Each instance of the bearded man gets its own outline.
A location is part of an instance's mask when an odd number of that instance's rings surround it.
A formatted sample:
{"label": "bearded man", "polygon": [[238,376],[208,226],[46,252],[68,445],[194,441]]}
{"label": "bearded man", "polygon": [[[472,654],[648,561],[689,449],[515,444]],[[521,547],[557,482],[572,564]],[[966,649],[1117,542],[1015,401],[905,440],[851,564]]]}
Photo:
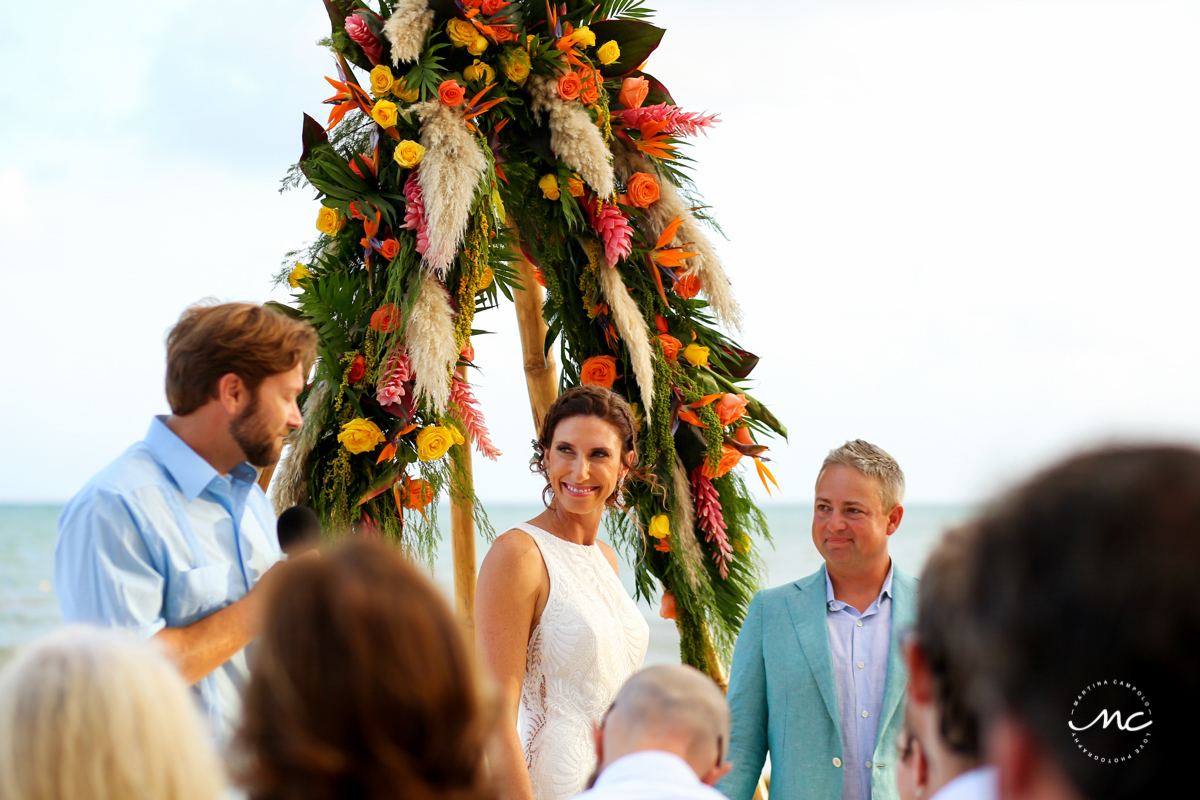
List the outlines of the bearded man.
{"label": "bearded man", "polygon": [[128,630],[142,638],[155,638],[177,662],[219,739],[227,739],[240,713],[240,693],[248,677],[247,645],[258,635],[264,575],[282,558],[276,534],[274,515],[257,480],[257,469],[277,463],[287,434],[303,424],[297,400],[315,357],[316,335],[309,325],[251,304],[198,304],[187,309],[167,337],[166,392],[172,415],[155,417],[146,436],[91,479],[66,507],[60,519],[56,558],[56,584],[65,620]]}

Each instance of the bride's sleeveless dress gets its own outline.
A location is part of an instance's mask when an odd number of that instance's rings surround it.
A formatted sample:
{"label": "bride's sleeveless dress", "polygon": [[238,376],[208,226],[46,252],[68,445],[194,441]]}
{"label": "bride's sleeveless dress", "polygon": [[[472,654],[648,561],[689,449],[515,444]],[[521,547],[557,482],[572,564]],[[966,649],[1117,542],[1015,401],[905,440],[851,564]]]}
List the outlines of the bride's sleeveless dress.
{"label": "bride's sleeveless dress", "polygon": [[587,546],[568,542],[528,523],[513,526],[529,534],[539,547],[549,575],[550,591],[538,624],[530,638],[518,723],[535,800],[565,800],[583,791],[596,763],[591,723],[599,722],[625,681],[642,666],[649,641],[648,625],[597,544]]}

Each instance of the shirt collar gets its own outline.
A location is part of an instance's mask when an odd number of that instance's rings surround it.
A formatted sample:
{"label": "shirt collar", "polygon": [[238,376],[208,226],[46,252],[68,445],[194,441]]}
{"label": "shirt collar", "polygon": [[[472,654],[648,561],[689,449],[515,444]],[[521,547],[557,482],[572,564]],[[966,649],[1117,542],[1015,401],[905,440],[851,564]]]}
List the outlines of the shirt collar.
{"label": "shirt collar", "polygon": [[[847,604],[835,598],[831,580],[828,571],[828,567],[823,567],[825,580],[827,591],[827,609],[831,611],[839,611],[847,607]],[[880,594],[876,601],[878,604],[885,596],[892,598],[892,587],[894,568],[894,559],[889,564],[889,569],[881,588]]]}
{"label": "shirt collar", "polygon": [[[172,477],[189,502],[193,501],[216,479],[221,477],[213,467],[167,426],[165,416],[156,416],[152,421],[144,441],[153,456]],[[234,468],[231,473],[235,479],[246,481],[245,468],[254,471],[248,464],[243,463]]]}
{"label": "shirt collar", "polygon": [[700,780],[689,764],[677,755],[663,751],[648,750],[632,753],[618,759],[605,768],[596,781],[595,788],[637,779],[652,779],[656,782],[686,785],[699,784]]}

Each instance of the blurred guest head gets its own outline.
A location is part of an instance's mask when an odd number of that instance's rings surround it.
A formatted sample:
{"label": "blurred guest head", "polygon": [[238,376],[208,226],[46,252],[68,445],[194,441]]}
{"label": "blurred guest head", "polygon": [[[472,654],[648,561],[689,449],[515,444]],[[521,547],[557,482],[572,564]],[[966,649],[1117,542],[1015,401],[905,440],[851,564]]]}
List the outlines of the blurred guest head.
{"label": "blurred guest head", "polygon": [[906,715],[904,726],[896,741],[897,755],[896,783],[899,800],[921,800],[927,796],[928,771],[920,743],[913,732]]}
{"label": "blurred guest head", "polygon": [[1039,475],[999,503],[981,521],[966,581],[973,633],[980,658],[979,698],[985,713],[989,755],[999,768],[1001,794],[1007,798],[1083,798],[1101,800],[1168,796],[1176,792],[1192,755],[1194,734],[1188,732],[1200,712],[1200,678],[1191,649],[1200,636],[1200,451],[1174,447],[1112,448],[1075,457]]}
{"label": "blurred guest head", "polygon": [[253,800],[347,798],[485,798],[483,764],[484,723],[472,665],[459,626],[434,586],[391,547],[380,542],[352,541],[319,558],[298,560],[273,586],[251,679],[247,688],[239,740],[242,761],[237,771]]}
{"label": "blurred guest head", "polygon": [[655,751],[674,754],[687,763],[703,783],[713,786],[733,765],[723,761],[727,755],[731,724],[729,706],[723,694],[712,680],[694,668],[686,665],[660,665],[646,668],[633,675],[619,692],[597,732],[597,772],[601,773],[619,759],[638,752]]}
{"label": "blurred guest head", "polygon": [[916,800],[934,795],[953,781],[957,792],[974,798],[995,796],[995,774],[990,768],[981,768],[979,722],[969,699],[970,680],[975,673],[969,641],[970,619],[965,610],[967,569],[975,532],[967,527],[949,531],[930,555],[921,576],[917,618],[913,634],[904,651],[909,670],[905,717],[905,731],[911,753],[906,769],[911,769]]}
{"label": "blurred guest head", "polygon": [[306,506],[294,506],[283,511],[279,516],[277,522],[277,533],[280,547],[290,558],[315,549],[321,544],[321,528],[319,519],[314,511]]}
{"label": "blurred guest head", "polygon": [[4,800],[124,800],[149,797],[158,800],[217,800],[223,789],[222,769],[187,688],[176,668],[155,649],[117,632],[70,626],[22,649],[0,674],[0,797]]}

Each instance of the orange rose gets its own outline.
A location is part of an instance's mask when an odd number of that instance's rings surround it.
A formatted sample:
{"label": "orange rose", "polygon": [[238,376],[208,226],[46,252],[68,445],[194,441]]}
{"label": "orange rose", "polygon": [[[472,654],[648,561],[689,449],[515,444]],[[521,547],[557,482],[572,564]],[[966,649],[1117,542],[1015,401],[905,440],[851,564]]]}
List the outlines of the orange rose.
{"label": "orange rose", "polygon": [[646,209],[653,203],[659,200],[660,194],[660,187],[654,176],[648,173],[635,172],[628,182],[627,187],[627,194],[630,205],[641,208]]}
{"label": "orange rose", "polygon": [[700,283],[698,277],[695,273],[685,273],[673,285],[673,291],[680,297],[686,299],[694,298],[699,293],[700,287]]}
{"label": "orange rose", "polygon": [[611,389],[615,380],[621,376],[617,374],[617,363],[615,357],[609,356],[597,356],[586,359],[581,367],[581,384],[600,386],[607,389]]}
{"label": "orange rose", "polygon": [[364,377],[366,370],[366,364],[364,355],[357,355],[352,363],[346,377],[347,383],[352,384],[356,383]]}
{"label": "orange rose", "polygon": [[669,362],[673,362],[677,361],[678,354],[682,347],[682,343],[676,338],[667,334],[662,334],[657,337],[662,346],[666,358]]}
{"label": "orange rose", "polygon": [[660,603],[660,617],[670,620],[677,619],[677,614],[676,603],[674,595],[668,592],[663,593]]}
{"label": "orange rose", "polygon": [[460,352],[460,358],[466,362],[473,362],[475,359],[475,351],[469,339],[464,344]]}
{"label": "orange rose", "polygon": [[665,552],[670,552],[670,543],[668,539],[661,539],[656,541],[654,548],[657,551],[667,553]]}
{"label": "orange rose", "polygon": [[744,445],[750,445],[754,444],[751,434],[749,426],[744,425],[736,429],[734,436],[735,440]]}
{"label": "orange rose", "polygon": [[624,79],[617,101],[629,109],[640,108],[648,96],[649,88],[649,81],[644,77],[631,77]]}
{"label": "orange rose", "polygon": [[703,465],[702,474],[710,479],[714,479],[723,476],[736,466],[742,457],[741,452],[726,443],[723,447],[718,467],[715,471],[711,470],[707,462]]}
{"label": "orange rose", "polygon": [[582,82],[579,75],[574,72],[568,72],[559,78],[557,86],[558,97],[565,102],[573,101],[579,98],[582,87]]}
{"label": "orange rose", "polygon": [[744,394],[725,393],[716,403],[715,410],[722,426],[728,426],[744,417],[749,400]]}
{"label": "orange rose", "polygon": [[582,84],[580,98],[583,103],[589,105],[596,103],[599,98],[599,89],[595,70],[585,65],[578,68],[578,72],[581,78]]}
{"label": "orange rose", "polygon": [[390,332],[399,328],[401,323],[401,312],[399,306],[393,303],[384,303],[377,311],[372,314],[370,321],[370,328],[378,332]]}
{"label": "orange rose", "polygon": [[448,79],[440,84],[438,91],[439,98],[443,104],[453,107],[462,103],[465,97],[465,88],[459,85],[455,79]]}
{"label": "orange rose", "polygon": [[489,17],[499,12],[502,8],[508,4],[507,0],[482,0],[481,7],[483,13]]}
{"label": "orange rose", "polygon": [[399,249],[399,244],[397,240],[393,238],[389,238],[384,241],[378,251],[389,261],[393,260],[397,256]]}

